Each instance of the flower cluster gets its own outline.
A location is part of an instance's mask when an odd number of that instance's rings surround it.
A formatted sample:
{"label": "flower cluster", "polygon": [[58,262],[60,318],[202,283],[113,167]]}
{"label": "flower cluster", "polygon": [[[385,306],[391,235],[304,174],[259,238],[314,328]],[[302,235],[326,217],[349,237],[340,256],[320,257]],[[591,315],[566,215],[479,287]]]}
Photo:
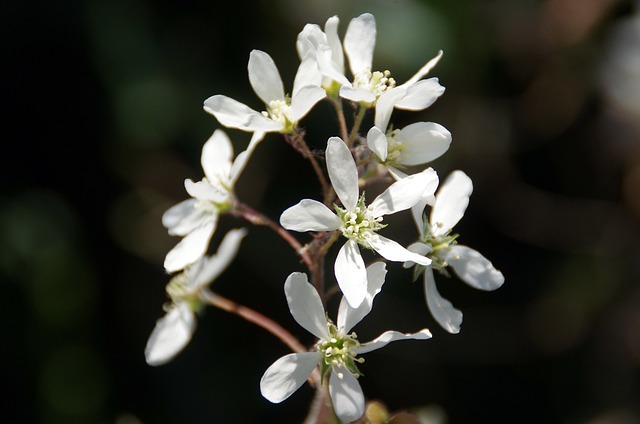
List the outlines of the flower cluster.
{"label": "flower cluster", "polygon": [[[253,133],[247,148],[234,158],[232,143],[222,130],[216,130],[203,147],[201,161],[205,177],[200,181],[185,180],[185,188],[190,198],[170,208],[162,218],[169,233],[183,238],[166,256],[165,271],[174,274],[166,290],[171,300],[152,333],[145,352],[148,364],[159,365],[168,362],[186,346],[195,330],[196,314],[207,304],[235,313],[273,333],[295,351],[277,360],[265,371],[259,386],[264,397],[275,404],[288,398],[307,381],[329,394],[335,415],[343,422],[357,421],[365,411],[365,398],[358,382],[363,354],[398,340],[432,338],[427,328],[414,333],[387,331],[371,342],[361,343],[352,329],[372,310],[374,298],[380,293],[386,277],[386,261],[402,263],[405,268],[413,267],[414,280],[422,273],[427,306],[436,321],[451,334],[459,332],[463,314],[438,294],[433,270],[448,277],[449,267],[466,283],[480,290],[493,290],[501,286],[505,277],[480,253],[460,244],[452,229],[465,212],[472,189],[471,179],[461,171],[453,171],[438,190],[439,179],[435,169],[425,166],[447,152],[453,137],[444,126],[431,122],[417,122],[395,130],[390,123],[393,109],[420,111],[432,105],[445,90],[436,77],[425,78],[443,56],[441,50],[405,83],[397,84],[390,71],[372,68],[377,26],[372,14],[366,13],[351,20],[342,41],[338,35],[339,19],[331,16],[323,28],[308,23],[297,37],[296,48],[300,62],[290,94],[286,93],[278,69],[269,54],[256,50],[250,52],[248,67],[250,85],[265,106],[261,112],[223,95],[215,95],[204,101],[204,108],[225,127]],[[278,324],[261,314],[212,292],[209,287],[235,257],[246,229],[231,230],[224,238],[214,256],[205,256],[222,214],[271,228],[296,251],[310,274],[294,271],[285,279],[284,290],[291,315],[317,339],[310,350]],[[269,133],[278,133],[312,165],[323,191],[322,200],[304,199],[284,210],[277,221],[267,217],[238,199],[233,188],[254,151]],[[301,120],[323,99],[335,107],[340,127],[327,141],[323,168],[304,140]],[[419,240],[406,248],[389,237],[395,228],[384,221],[385,216],[404,212],[415,221]],[[343,241],[332,263],[337,290],[332,290],[333,278],[325,283],[322,264],[336,241]],[[335,323],[328,318],[324,302],[335,292],[342,294]],[[342,106],[343,102],[351,103],[356,111],[352,127],[348,128]],[[311,233],[310,240],[304,245],[290,232]],[[368,198],[374,183],[386,183],[386,188]],[[366,113],[373,112],[373,127],[362,128]],[[366,264],[371,256],[383,259]],[[351,73],[345,73],[345,58]]]}

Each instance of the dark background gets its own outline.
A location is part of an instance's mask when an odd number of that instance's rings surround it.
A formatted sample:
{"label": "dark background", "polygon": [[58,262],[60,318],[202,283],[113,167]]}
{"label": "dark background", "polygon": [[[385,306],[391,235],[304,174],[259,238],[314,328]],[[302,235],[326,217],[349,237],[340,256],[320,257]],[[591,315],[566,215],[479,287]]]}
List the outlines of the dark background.
{"label": "dark background", "polygon": [[[440,122],[454,134],[450,151],[432,164],[442,178],[452,169],[462,169],[472,177],[475,188],[467,214],[456,228],[462,242],[484,253],[506,275],[506,284],[493,294],[476,291],[456,280],[439,279],[439,291],[466,315],[461,334],[449,335],[426,312],[420,283],[411,285],[401,267],[394,263],[373,313],[356,329],[364,341],[387,329],[414,331],[429,326],[435,337],[427,342],[404,342],[367,355],[361,382],[367,397],[385,402],[392,409],[423,408],[435,423],[640,423],[640,12],[638,4],[620,0],[476,1],[415,0],[381,1],[127,1],[86,0],[51,3],[5,2],[1,7],[3,60],[3,142],[0,211],[0,317],[2,321],[0,421],[10,423],[99,423],[302,422],[313,393],[307,385],[281,405],[271,405],[258,393],[261,374],[288,349],[261,329],[222,311],[206,309],[190,346],[170,364],[154,369],[144,362],[143,348],[166,299],[163,257],[178,239],[169,237],[159,221],[163,210],[185,198],[183,179],[201,179],[200,148],[219,123],[201,109],[204,98],[223,93],[256,108],[262,107],[246,79],[246,63],[251,49],[262,49],[274,57],[289,91],[297,67],[294,39],[307,21],[322,25],[330,15],[340,15],[342,35],[350,19],[367,10],[375,14],[379,27],[373,68],[390,69],[401,83],[441,49],[446,53],[433,73],[448,90],[430,109],[419,113],[394,112],[396,127],[420,120]],[[237,260],[213,288],[280,321],[305,343],[314,342],[289,316],[281,287],[288,273],[304,269],[285,243],[264,228],[251,228]],[[319,198],[319,189],[305,162],[273,134],[261,144],[237,187],[241,198],[274,218],[302,197]],[[320,150],[337,127],[329,105],[322,103],[305,120],[313,147]],[[227,229],[247,225],[225,215],[213,245]],[[415,238],[412,224],[395,238],[408,245]],[[228,130],[239,151],[248,139],[247,134]],[[405,216],[388,220],[393,225],[407,224]]]}

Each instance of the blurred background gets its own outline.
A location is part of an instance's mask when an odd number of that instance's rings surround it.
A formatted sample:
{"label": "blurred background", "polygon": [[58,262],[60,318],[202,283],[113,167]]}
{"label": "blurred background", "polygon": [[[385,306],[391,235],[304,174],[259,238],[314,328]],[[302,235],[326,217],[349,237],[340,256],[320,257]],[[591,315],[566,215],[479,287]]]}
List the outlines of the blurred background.
{"label": "blurred background", "polygon": [[[442,178],[452,169],[462,169],[475,181],[469,210],[456,228],[462,243],[481,251],[506,277],[506,284],[494,293],[479,292],[454,279],[439,278],[439,292],[465,313],[461,334],[451,335],[438,327],[425,308],[421,284],[412,284],[399,264],[390,264],[386,286],[371,315],[356,328],[362,341],[390,328],[410,332],[428,326],[435,335],[429,342],[402,342],[367,355],[362,383],[366,396],[384,402],[391,410],[422,409],[434,423],[640,423],[640,3],[623,0],[392,0],[152,1],[73,0],[62,2],[6,2],[2,4],[4,123],[0,209],[1,358],[0,377],[5,394],[0,402],[0,421],[8,423],[243,423],[302,422],[314,392],[306,385],[282,405],[272,405],[259,394],[259,379],[266,368],[288,350],[263,330],[221,310],[206,309],[190,346],[172,362],[156,369],[145,364],[143,348],[166,300],[163,256],[179,240],[168,236],[159,219],[168,207],[186,198],[183,180],[203,178],[199,162],[202,145],[220,124],[201,109],[204,99],[222,93],[262,110],[245,74],[249,52],[255,48],[270,53],[290,91],[298,62],[294,42],[305,23],[321,24],[337,13],[342,35],[350,19],[369,10],[379,23],[373,68],[391,70],[397,82],[405,81],[441,48],[446,53],[433,73],[448,90],[432,107],[421,113],[393,113],[396,127],[420,120],[439,122],[454,134],[450,151],[432,164]],[[216,291],[278,320],[306,344],[314,340],[290,318],[281,286],[289,272],[305,270],[286,244],[265,228],[251,228],[236,262],[213,286]],[[239,197],[273,218],[303,197],[319,198],[320,190],[306,163],[274,134],[261,143],[238,186]],[[330,106],[323,102],[303,122],[314,148],[320,150],[337,128]],[[407,229],[395,239],[407,244],[416,238],[404,215],[388,220]],[[225,215],[213,242],[215,247],[226,230],[248,224]],[[249,135],[229,130],[239,152]]]}

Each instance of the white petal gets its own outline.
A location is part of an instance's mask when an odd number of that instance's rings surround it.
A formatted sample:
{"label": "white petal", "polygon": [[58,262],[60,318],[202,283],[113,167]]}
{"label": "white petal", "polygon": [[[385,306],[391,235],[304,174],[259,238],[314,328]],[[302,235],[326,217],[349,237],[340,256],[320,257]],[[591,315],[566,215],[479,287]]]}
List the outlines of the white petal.
{"label": "white petal", "polygon": [[349,333],[351,329],[365,317],[371,311],[374,298],[380,292],[385,280],[386,272],[386,264],[383,262],[375,262],[367,268],[367,293],[363,302],[356,308],[352,308],[344,298],[340,302],[337,321],[338,328],[342,328],[345,333]]}
{"label": "white petal", "polygon": [[491,262],[475,250],[463,245],[455,245],[450,248],[446,255],[446,260],[460,278],[465,282],[474,288],[486,291],[491,291],[500,287],[504,282],[504,277],[502,273],[494,268]]}
{"label": "white petal", "polygon": [[355,88],[344,85],[340,89],[339,94],[342,98],[358,103],[372,103],[376,100],[376,96],[370,91],[366,89],[360,88]]}
{"label": "white petal", "polygon": [[279,403],[285,400],[293,394],[307,379],[321,359],[319,352],[306,352],[304,353],[294,353],[282,357],[272,364],[265,372],[260,381],[260,389],[263,396],[272,403]]}
{"label": "white petal", "polygon": [[437,290],[434,276],[431,268],[427,267],[424,272],[424,291],[428,308],[436,321],[449,333],[456,334],[460,331],[460,326],[464,315],[447,300],[442,297]]}
{"label": "white petal", "polygon": [[289,208],[283,212],[280,218],[280,224],[286,229],[300,232],[313,231],[332,231],[337,229],[341,226],[341,221],[339,217],[322,203],[309,199],[304,199],[297,204]]}
{"label": "white petal", "polygon": [[423,196],[427,187],[432,187],[437,179],[437,175],[433,169],[429,168],[421,172],[407,177],[395,182],[375,199],[370,205],[373,216],[377,217],[394,213],[408,209],[416,204]]}
{"label": "white petal", "polygon": [[345,53],[348,58],[351,71],[354,76],[363,71],[371,70],[373,54],[376,36],[376,25],[375,18],[369,13],[365,13],[351,20],[347,29],[344,40],[344,47]]}
{"label": "white petal", "polygon": [[308,281],[306,274],[298,272],[294,272],[288,276],[284,285],[284,289],[290,312],[297,323],[319,339],[326,338],[328,335],[325,311],[320,298],[316,290]]}
{"label": "white petal", "polygon": [[367,132],[367,145],[372,152],[383,162],[386,160],[388,152],[388,141],[386,136],[378,127],[374,126]]}
{"label": "white petal", "polygon": [[296,123],[306,115],[313,107],[319,101],[326,97],[326,92],[322,87],[309,85],[302,88],[294,96],[291,101],[290,118],[292,122]]}
{"label": "white petal", "polygon": [[199,271],[192,276],[193,286],[197,287],[208,284],[217,279],[220,274],[224,271],[235,258],[239,249],[241,241],[247,233],[246,229],[233,229],[226,234],[220,244],[216,253],[209,258],[206,258]]}
{"label": "white petal", "polygon": [[363,344],[359,347],[354,349],[357,354],[361,354],[373,351],[381,348],[392,342],[402,340],[423,340],[430,339],[432,336],[428,329],[424,329],[416,333],[402,333],[395,331],[388,331],[384,333],[377,338],[369,342]]}
{"label": "white petal", "polygon": [[228,181],[233,157],[233,148],[230,140],[224,131],[217,129],[203,146],[201,158],[201,164],[207,179],[213,183],[221,181],[226,183]]}
{"label": "white petal", "polygon": [[189,195],[199,200],[211,201],[215,203],[226,203],[229,199],[229,191],[216,181],[212,184],[205,180],[197,182],[187,179],[185,182],[185,188]]}
{"label": "white petal", "polygon": [[339,419],[346,424],[357,420],[364,414],[365,404],[364,396],[361,388],[357,380],[353,374],[345,368],[334,367],[331,372],[329,383],[329,391],[334,410]]}
{"label": "white petal", "polygon": [[437,177],[424,187],[424,191],[420,199],[411,209],[412,216],[417,227],[419,234],[423,234],[425,222],[423,220],[423,213],[425,209],[426,205],[434,205],[435,201],[434,193],[437,187],[439,182]]}
{"label": "white petal", "polygon": [[443,55],[443,51],[441,49],[438,54],[424,65],[421,69],[408,80],[401,86],[406,86],[413,85],[429,73],[435,66],[439,61]]}
{"label": "white petal", "polygon": [[273,131],[279,131],[282,127],[282,125],[264,116],[258,112],[235,100],[222,95],[215,95],[204,101],[204,110],[209,113],[214,115],[222,125],[230,128],[234,128],[246,131],[255,131],[262,130],[266,132]]}
{"label": "white petal", "polygon": [[338,68],[344,73],[344,55],[341,42],[338,35],[338,31],[339,19],[336,15],[328,19],[325,24],[324,30],[326,37],[327,42],[330,47],[331,51],[331,58]]}
{"label": "white petal", "polygon": [[358,181],[358,171],[350,150],[339,137],[331,137],[328,141],[326,151],[326,161],[329,176],[337,195],[345,208],[349,211],[354,210],[358,201],[359,192]]}
{"label": "white petal", "polygon": [[300,89],[307,86],[313,86],[320,87],[322,83],[322,74],[319,70],[317,62],[313,54],[308,54],[303,57],[296,74],[294,81],[292,93],[292,98],[295,98]]}
{"label": "white petal", "polygon": [[250,54],[248,65],[248,72],[251,85],[258,97],[268,106],[272,100],[285,100],[284,90],[282,80],[273,59],[265,52],[258,50],[253,50]]}
{"label": "white petal", "polygon": [[376,103],[375,112],[374,125],[384,131],[386,131],[392,113],[396,103],[406,95],[406,89],[402,87],[394,87],[394,88],[386,90],[378,99]]}
{"label": "white petal", "polygon": [[396,262],[401,262],[412,261],[422,265],[430,265],[431,261],[430,259],[408,250],[396,242],[380,235],[375,236],[377,237],[372,237],[368,242],[371,248],[372,248],[382,256],[388,260]]}
{"label": "white petal", "polygon": [[472,181],[464,172],[457,170],[450,173],[439,189],[436,198],[435,203],[432,209],[429,222],[432,228],[432,233],[437,236],[444,234],[453,228],[463,216],[469,203],[469,198],[473,189]]}
{"label": "white petal", "polygon": [[366,268],[358,247],[358,243],[352,240],[348,240],[338,253],[334,266],[334,270],[337,282],[345,298],[351,307],[356,308],[360,306],[367,294],[367,277]]}
{"label": "white petal", "polygon": [[417,111],[425,109],[435,102],[444,92],[445,88],[440,85],[437,78],[429,78],[429,79],[419,81],[411,86],[407,86],[405,95],[395,103],[395,107],[399,109]]}
{"label": "white petal", "polygon": [[440,124],[429,122],[419,122],[410,125],[404,128],[396,135],[396,139],[405,143],[404,148],[401,153],[400,163],[407,166],[423,164],[434,160],[439,157],[447,151],[450,145],[452,137],[450,132]]}
{"label": "white petal", "polygon": [[201,227],[193,231],[183,238],[165,257],[164,266],[167,272],[172,273],[178,271],[195,262],[205,254],[211,237],[214,232],[217,225],[217,214],[211,216],[211,220]]}
{"label": "white petal", "polygon": [[145,355],[146,361],[149,365],[156,366],[162,365],[170,361],[180,352],[184,349],[189,342],[196,328],[196,322],[194,314],[186,303],[180,303],[180,304],[172,306],[165,316],[158,320],[150,336],[145,349]]}
{"label": "white petal", "polygon": [[[406,248],[411,252],[418,254],[422,256],[426,256],[430,252],[432,251],[432,247],[428,244],[420,242],[414,242]],[[412,261],[408,261],[403,264],[403,268],[409,268],[417,264]]]}
{"label": "white petal", "polygon": [[192,231],[195,227],[188,224],[188,222],[194,222],[200,215],[195,207],[198,201],[192,198],[183,201],[169,208],[162,216],[162,224],[169,230],[169,234],[174,235],[179,235],[183,236]]}
{"label": "white petal", "polygon": [[237,155],[232,165],[229,176],[229,182],[232,189],[243,170],[257,145],[261,142],[265,135],[265,132],[254,132],[247,148],[247,149]]}

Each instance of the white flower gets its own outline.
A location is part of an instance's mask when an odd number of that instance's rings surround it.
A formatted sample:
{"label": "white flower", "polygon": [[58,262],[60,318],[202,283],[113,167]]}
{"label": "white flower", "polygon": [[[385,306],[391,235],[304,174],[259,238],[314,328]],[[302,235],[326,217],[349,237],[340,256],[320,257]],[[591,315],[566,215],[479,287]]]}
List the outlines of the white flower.
{"label": "white flower", "polygon": [[189,342],[196,328],[196,319],[195,314],[202,306],[199,296],[201,290],[213,282],[228,266],[235,257],[242,239],[247,231],[243,229],[236,229],[228,232],[221,243],[216,254],[208,258],[204,257],[182,272],[173,277],[167,286],[166,290],[172,301],[170,305],[166,307],[166,315],[158,320],[150,336],[145,349],[145,357],[148,364],[154,366],[165,364],[176,356]]}
{"label": "white flower", "polygon": [[[427,305],[431,313],[438,323],[450,333],[459,333],[462,320],[462,313],[453,307],[449,301],[441,297],[436,287],[433,269],[447,275],[446,268],[451,267],[462,280],[474,288],[486,291],[491,291],[500,287],[504,282],[504,277],[502,273],[494,268],[491,262],[478,252],[466,246],[457,244],[457,234],[451,234],[452,229],[462,217],[468,205],[470,196],[473,190],[471,179],[461,171],[453,171],[447,178],[436,194],[435,203],[431,211],[429,222],[422,221],[418,225],[421,236],[421,241],[409,246],[409,250],[426,256],[432,259],[431,265],[426,267],[416,267],[417,272],[424,271],[424,287]],[[406,263],[404,267],[410,267],[413,263]]]}
{"label": "white flower", "polygon": [[450,132],[440,124],[429,122],[417,122],[399,130],[395,130],[386,135],[376,126],[372,127],[367,134],[367,144],[370,150],[375,154],[375,158],[388,169],[389,173],[397,180],[407,176],[397,168],[401,168],[423,164],[434,160],[442,155],[448,150],[452,138]]}
{"label": "white flower", "polygon": [[371,342],[360,344],[355,333],[350,333],[353,327],[363,319],[371,310],[374,298],[379,293],[384,282],[386,271],[384,262],[377,262],[368,267],[366,271],[368,281],[365,299],[358,308],[353,308],[343,299],[340,304],[336,325],[328,320],[319,295],[313,286],[308,283],[306,273],[293,273],[287,278],[284,288],[291,314],[300,325],[319,339],[315,346],[315,350],[311,352],[289,354],[280,358],[267,369],[260,382],[261,394],[272,403],[279,403],[285,400],[301,387],[316,367],[320,365],[322,376],[328,375],[329,392],[336,415],[341,421],[350,422],[357,420],[363,415],[365,406],[364,394],[356,378],[361,375],[356,364],[365,361],[356,356],[378,349],[393,341],[412,339],[428,339],[432,336],[427,328],[412,334],[405,334],[395,331],[387,331]]}
{"label": "white flower", "polygon": [[338,18],[334,16],[327,21],[324,32],[316,25],[308,24],[298,36],[297,47],[300,58],[312,57],[316,61],[318,69],[325,79],[323,85],[331,92],[329,81],[334,81],[340,86],[339,93],[341,97],[352,101],[371,105],[376,101],[376,112],[375,125],[385,131],[391,114],[394,107],[409,110],[423,110],[434,102],[445,91],[436,78],[420,81],[437,63],[442,55],[442,51],[426,64],[404,84],[397,86],[389,71],[373,71],[372,65],[376,36],[376,19],[369,13],[365,13],[351,20],[344,38],[344,52],[349,60],[349,66],[354,79],[351,83],[344,75],[344,66],[343,51],[337,34]]}
{"label": "white flower", "polygon": [[358,245],[374,250],[390,261],[404,262],[410,260],[423,265],[431,264],[429,259],[409,251],[396,242],[379,235],[377,231],[385,226],[382,222],[383,216],[411,208],[422,196],[426,187],[432,187],[433,191],[437,185],[437,174],[431,168],[396,182],[380,195],[367,207],[364,202],[364,195],[360,196],[358,184],[358,170],[349,149],[339,137],[333,137],[328,140],[326,152],[326,160],[329,176],[335,191],[344,208],[336,207],[336,213],[320,202],[309,199],[305,199],[284,211],[280,218],[281,225],[286,229],[303,232],[308,231],[331,231],[340,230],[348,240],[339,251],[334,267],[335,274],[339,286],[348,302],[354,307],[358,307],[366,295],[366,270]]}
{"label": "white flower", "polygon": [[223,95],[215,95],[207,99],[204,103],[204,109],[215,116],[223,126],[247,131],[274,132],[291,132],[296,124],[308,113],[315,104],[326,96],[324,89],[320,87],[322,77],[317,72],[317,64],[310,58],[301,62],[295,78],[291,97],[285,96],[283,85],[279,72],[273,60],[267,53],[254,49],[250,54],[248,66],[249,79],[252,87],[257,95],[266,105],[266,111],[260,113],[237,101]]}
{"label": "white flower", "polygon": [[244,167],[255,147],[263,137],[264,133],[254,133],[248,147],[233,160],[233,148],[230,140],[222,130],[216,130],[203,147],[201,158],[201,164],[205,174],[205,178],[197,183],[189,179],[185,180],[185,187],[191,198],[176,204],[165,212],[162,218],[163,225],[167,228],[170,235],[176,235],[184,237],[166,256],[164,264],[166,270],[170,273],[178,271],[195,262],[205,254],[210,240],[217,226],[219,214],[230,208],[233,200],[233,188]]}

